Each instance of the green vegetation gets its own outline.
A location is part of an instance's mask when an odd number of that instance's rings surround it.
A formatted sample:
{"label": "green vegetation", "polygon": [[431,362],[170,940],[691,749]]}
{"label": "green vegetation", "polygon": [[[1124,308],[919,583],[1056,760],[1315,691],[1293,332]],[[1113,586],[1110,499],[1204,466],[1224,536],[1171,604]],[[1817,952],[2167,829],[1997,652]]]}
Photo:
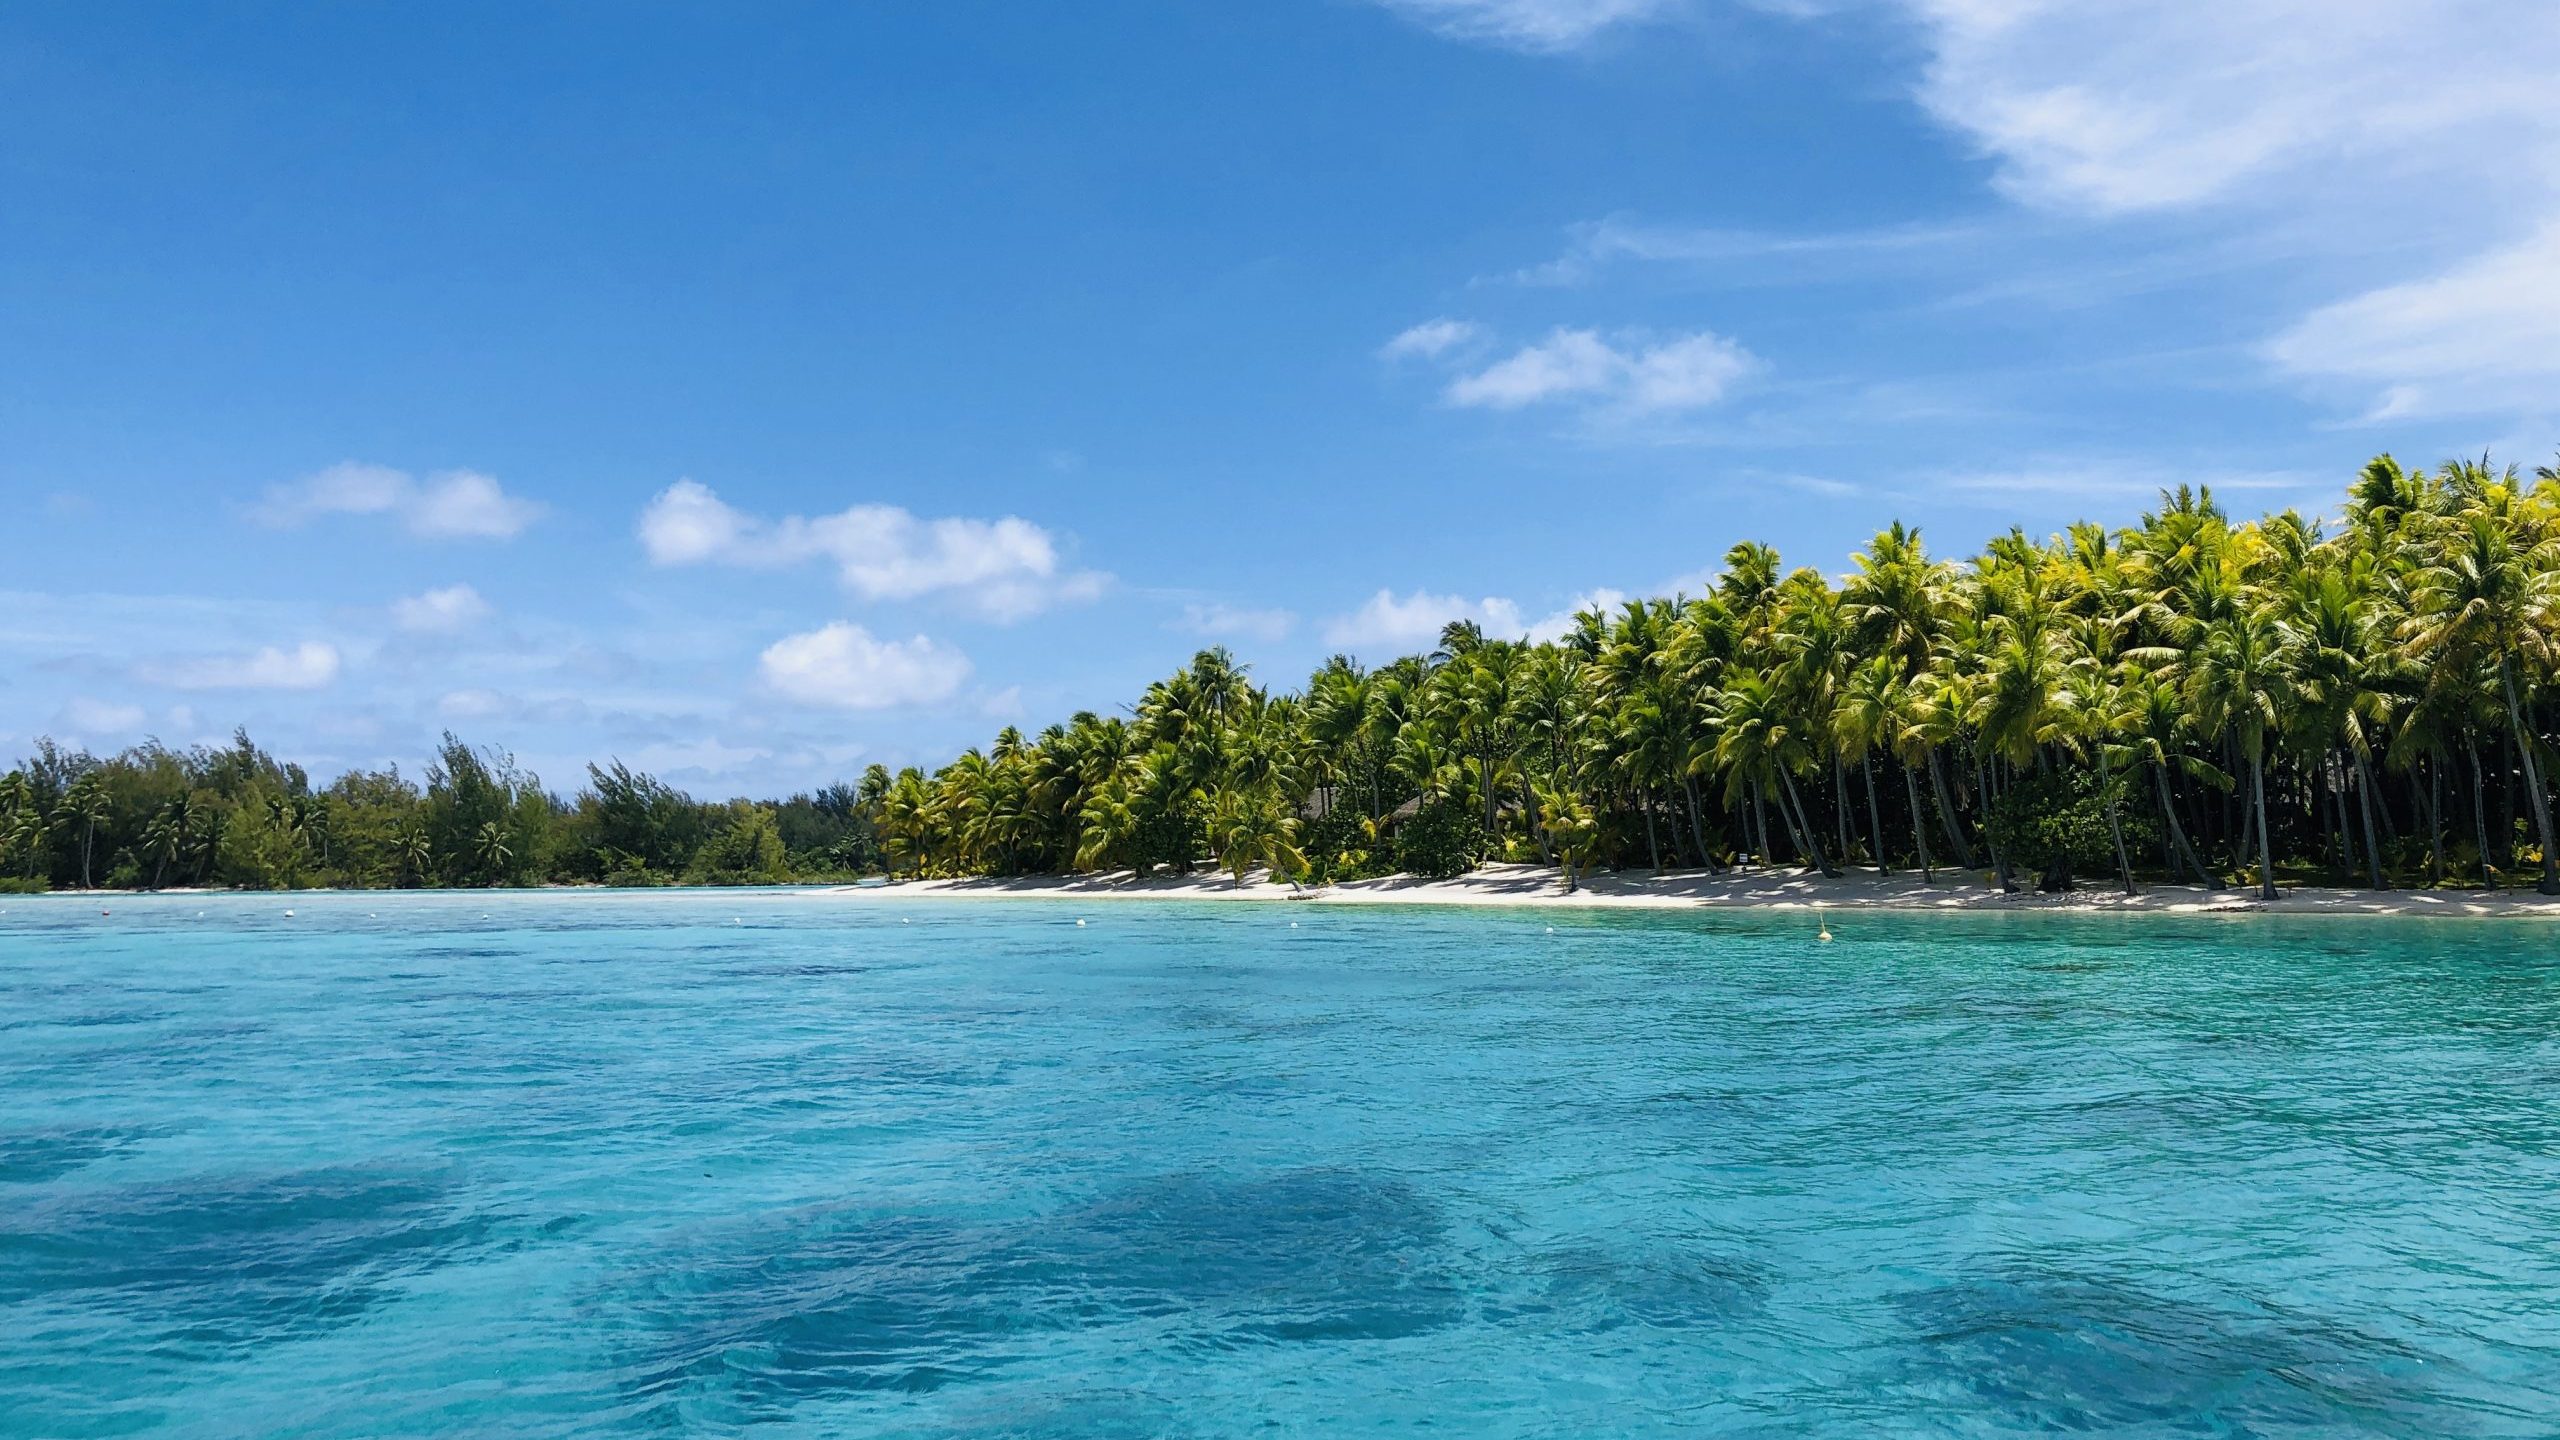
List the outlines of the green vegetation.
{"label": "green vegetation", "polygon": [[620,765],[590,769],[588,787],[571,801],[552,795],[502,753],[475,749],[447,734],[420,785],[392,770],[351,773],[316,788],[299,766],[278,763],[242,734],[229,747],[181,753],[150,744],[104,760],[49,744],[0,780],[0,870],[13,888],[235,886],[247,888],[503,886],[547,883],[773,883],[799,879],[846,879],[881,868],[882,858],[862,799],[842,785],[777,803],[704,804]]}
{"label": "green vegetation", "polygon": [[2383,456],[2358,475],[2334,535],[2293,512],[2235,525],[2206,493],[2181,487],[2131,529],[2082,524],[2041,544],[2014,530],[1962,565],[1934,559],[1902,525],[1878,534],[1838,584],[1752,543],[1734,547],[1710,593],[1585,614],[1552,643],[1505,640],[1452,624],[1435,652],[1372,669],[1335,656],[1296,694],[1270,694],[1218,649],[1149,688],[1127,719],[1083,713],[1030,739],[1011,729],[928,776],[913,768],[777,803],[703,804],[616,763],[564,801],[500,756],[447,739],[419,787],[394,772],[349,774],[322,790],[249,744],[183,755],[148,746],[104,761],[47,746],[0,781],[0,874],[49,884],[444,885],[778,881],[885,870],[909,876],[1265,868],[1296,880],[1458,872],[1491,858],[1588,867],[1989,868],[2005,885],[2062,888],[2099,874],[2130,891],[2147,875],[2273,888],[2279,875],[2359,885],[2560,883],[2548,785],[2560,723],[2560,475],[2462,462],[2414,473]]}

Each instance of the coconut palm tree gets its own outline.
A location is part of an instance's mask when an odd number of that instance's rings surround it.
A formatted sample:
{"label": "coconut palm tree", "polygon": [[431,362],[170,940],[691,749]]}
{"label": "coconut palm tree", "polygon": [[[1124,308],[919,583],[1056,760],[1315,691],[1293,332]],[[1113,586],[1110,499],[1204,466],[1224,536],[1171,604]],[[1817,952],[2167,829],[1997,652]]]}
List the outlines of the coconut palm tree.
{"label": "coconut palm tree", "polygon": [[2518,759],[2541,853],[2543,894],[2560,894],[2560,852],[2535,753],[2540,743],[2525,718],[2519,695],[2520,675],[2550,673],[2560,662],[2560,539],[2546,534],[2502,479],[2476,485],[2474,497],[2458,514],[2436,528],[2426,559],[2414,579],[2404,655],[2455,665],[2475,656],[2488,667]]}
{"label": "coconut palm tree", "polygon": [[2209,627],[2187,662],[2186,699],[2209,728],[2230,733],[2249,769],[2261,899],[2277,899],[2264,779],[2269,736],[2281,728],[2292,704],[2292,683],[2285,667],[2282,635],[2264,614],[2253,611],[2230,616]]}

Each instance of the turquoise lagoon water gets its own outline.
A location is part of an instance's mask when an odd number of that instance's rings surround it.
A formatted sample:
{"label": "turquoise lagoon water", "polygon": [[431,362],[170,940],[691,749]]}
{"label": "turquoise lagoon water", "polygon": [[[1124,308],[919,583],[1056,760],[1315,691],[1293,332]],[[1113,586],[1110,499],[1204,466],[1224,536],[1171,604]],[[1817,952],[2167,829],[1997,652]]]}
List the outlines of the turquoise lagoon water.
{"label": "turquoise lagoon water", "polygon": [[1286,1436],[2551,1435],[2560,1432],[2560,939],[2550,928],[2461,922],[1836,916],[1837,944],[1812,945],[1803,917],[1548,915],[1267,906],[942,903],[703,893],[590,896],[367,895],[0,901],[0,1434],[260,1435]]}

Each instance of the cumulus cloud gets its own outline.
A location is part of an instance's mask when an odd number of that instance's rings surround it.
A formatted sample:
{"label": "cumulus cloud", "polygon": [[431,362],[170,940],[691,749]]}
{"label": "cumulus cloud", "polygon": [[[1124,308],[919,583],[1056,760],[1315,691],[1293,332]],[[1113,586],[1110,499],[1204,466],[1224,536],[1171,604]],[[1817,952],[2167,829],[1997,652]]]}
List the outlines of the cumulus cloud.
{"label": "cumulus cloud", "polygon": [[422,634],[452,634],[465,630],[489,617],[494,608],[469,584],[455,584],[397,600],[392,607],[394,621],[402,630]]}
{"label": "cumulus cloud", "polygon": [[509,539],[520,533],[542,514],[541,505],[507,494],[495,478],[473,470],[444,470],[419,479],[395,468],[349,461],[291,483],[271,487],[253,513],[264,523],[279,528],[294,528],[331,515],[387,515],[395,517],[410,534],[427,539]]}
{"label": "cumulus cloud", "polygon": [[1515,600],[1493,596],[1471,599],[1455,594],[1435,594],[1421,589],[1402,595],[1383,587],[1356,610],[1328,621],[1323,633],[1327,645],[1355,651],[1366,650],[1374,654],[1419,652],[1433,648],[1448,623],[1473,620],[1488,638],[1553,641],[1571,632],[1579,614],[1587,610],[1613,611],[1630,597],[1624,591],[1603,587],[1577,595],[1556,611],[1532,620]]}
{"label": "cumulus cloud", "polygon": [[905,641],[883,641],[855,623],[835,622],[814,631],[788,636],[768,647],[760,656],[759,671],[764,686],[777,696],[799,704],[829,709],[864,710],[934,702],[952,696],[968,678],[971,668],[966,656],[921,634]]}
{"label": "cumulus cloud", "polygon": [[1509,637],[1527,632],[1518,606],[1508,598],[1488,597],[1472,600],[1455,594],[1439,595],[1421,589],[1402,596],[1382,587],[1355,611],[1328,621],[1324,633],[1327,645],[1349,649],[1392,650],[1400,653],[1430,648],[1447,624],[1461,620],[1474,620],[1490,635]]}
{"label": "cumulus cloud", "polygon": [[334,646],[321,642],[304,642],[289,650],[269,645],[246,654],[189,658],[146,669],[143,677],[180,689],[231,689],[310,690],[326,687],[338,677],[342,657]]}
{"label": "cumulus cloud", "polygon": [[1297,616],[1287,609],[1262,609],[1232,606],[1221,603],[1192,603],[1185,606],[1182,614],[1170,627],[1181,632],[1208,638],[1240,637],[1275,643],[1285,638],[1294,628]]}
{"label": "cumulus cloud", "polygon": [[1108,583],[1107,575],[1068,569],[1051,534],[1019,517],[921,519],[894,505],[856,505],[830,515],[765,520],[730,507],[708,487],[687,478],[652,498],[639,519],[639,536],[652,562],[667,566],[711,564],[774,568],[821,560],[833,562],[845,587],[868,599],[901,599],[942,594],[991,619],[1012,621],[1061,603],[1093,599]]}
{"label": "cumulus cloud", "polygon": [[1628,414],[1651,414],[1703,408],[1719,402],[1734,384],[1757,369],[1757,359],[1735,342],[1707,331],[1656,342],[1637,337],[1605,338],[1596,330],[1559,328],[1537,343],[1524,346],[1499,361],[1451,380],[1443,394],[1453,405],[1507,410],[1567,399]]}
{"label": "cumulus cloud", "polygon": [[1450,35],[1535,51],[1563,51],[1579,47],[1616,24],[1663,15],[1675,8],[1676,0],[1379,0],[1389,8]]}

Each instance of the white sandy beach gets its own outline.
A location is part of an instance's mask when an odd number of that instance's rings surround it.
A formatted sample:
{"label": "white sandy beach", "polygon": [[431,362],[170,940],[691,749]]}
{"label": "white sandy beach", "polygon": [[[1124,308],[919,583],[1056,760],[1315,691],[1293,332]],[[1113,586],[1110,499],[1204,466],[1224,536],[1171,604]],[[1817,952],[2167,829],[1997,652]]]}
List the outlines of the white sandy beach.
{"label": "white sandy beach", "polygon": [[1871,872],[1826,879],[1793,869],[1709,874],[1701,871],[1596,873],[1572,894],[1564,892],[1556,869],[1531,865],[1492,865],[1448,881],[1395,878],[1349,882],[1304,892],[1254,873],[1238,888],[1224,874],[1133,878],[1125,872],[1095,876],[913,881],[812,892],[819,898],[863,901],[926,898],[1149,900],[1384,905],[1406,904],[1594,908],[1797,908],[2200,913],[2270,912],[2335,915],[2560,918],[2560,897],[2544,897],[2529,890],[2361,890],[2290,888],[2272,903],[2245,889],[2213,891],[2190,885],[2146,885],[2139,896],[2127,897],[2112,885],[2085,883],[2071,894],[2004,893],[1984,875],[1942,869],[1934,885],[1923,885],[1917,872],[1880,878]]}

